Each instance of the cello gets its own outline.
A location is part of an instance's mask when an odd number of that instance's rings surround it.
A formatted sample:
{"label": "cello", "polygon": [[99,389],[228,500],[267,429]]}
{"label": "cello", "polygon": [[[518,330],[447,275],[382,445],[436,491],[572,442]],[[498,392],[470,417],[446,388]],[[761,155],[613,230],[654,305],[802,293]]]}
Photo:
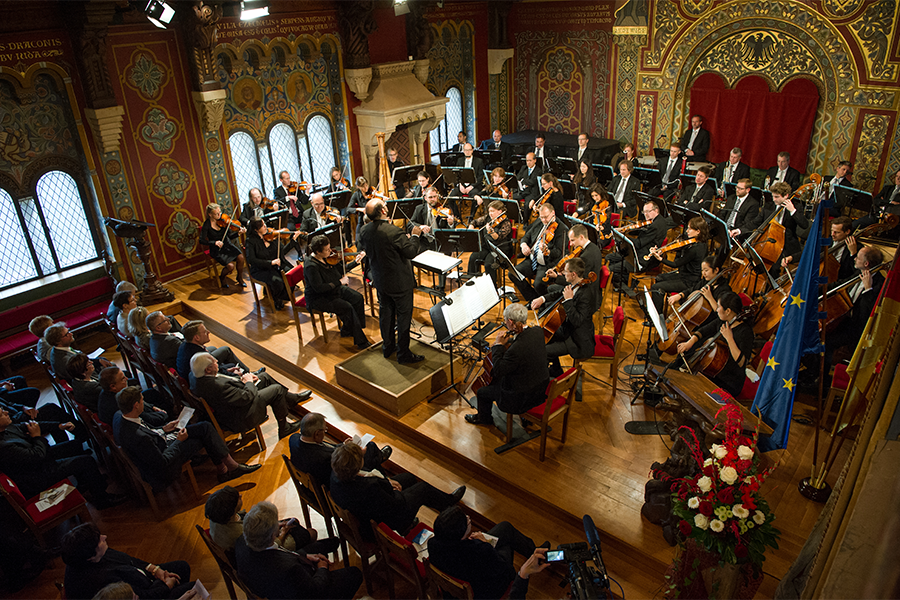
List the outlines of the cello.
{"label": "cello", "polygon": [[[540,321],[540,327],[544,330],[545,343],[549,341],[566,320],[566,314],[563,305],[563,299],[561,298],[544,316]],[[596,282],[597,278],[596,273],[592,271],[579,282],[570,286],[574,289]]]}
{"label": "cello", "polygon": [[[731,356],[728,344],[721,340],[722,333],[721,329],[711,336],[695,353],[691,360],[686,362],[691,372],[701,373],[709,378],[713,378],[719,375]],[[758,302],[755,302],[727,322],[731,326],[750,317],[756,311]]]}

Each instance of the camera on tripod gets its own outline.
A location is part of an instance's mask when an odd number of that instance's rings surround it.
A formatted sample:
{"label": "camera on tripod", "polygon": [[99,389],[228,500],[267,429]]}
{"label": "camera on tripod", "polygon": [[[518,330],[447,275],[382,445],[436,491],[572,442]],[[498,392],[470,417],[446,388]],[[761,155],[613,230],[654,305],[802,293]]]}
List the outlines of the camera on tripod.
{"label": "camera on tripod", "polygon": [[567,569],[566,582],[571,586],[571,594],[573,598],[584,599],[611,598],[609,579],[602,559],[601,546],[598,533],[590,516],[584,514],[583,521],[587,543],[581,542],[559,545],[555,551],[548,551],[546,555],[547,562],[565,562]]}

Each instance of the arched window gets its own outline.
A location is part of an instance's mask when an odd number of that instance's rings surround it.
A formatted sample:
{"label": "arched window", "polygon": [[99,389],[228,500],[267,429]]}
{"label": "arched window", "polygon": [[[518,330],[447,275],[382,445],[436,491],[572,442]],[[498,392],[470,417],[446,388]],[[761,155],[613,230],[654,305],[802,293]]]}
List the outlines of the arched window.
{"label": "arched window", "polygon": [[278,123],[271,128],[269,135],[269,149],[276,179],[280,171],[288,171],[293,179],[299,181],[302,177],[296,141],[296,134],[287,123]]}
{"label": "arched window", "polygon": [[310,163],[314,182],[321,184],[329,183],[330,169],[336,165],[333,137],[330,123],[323,115],[317,115],[308,120],[306,140],[309,149]]}
{"label": "arched window", "polygon": [[0,246],[0,289],[84,264],[99,257],[98,241],[92,230],[78,185],[72,176],[63,171],[54,170],[46,173],[37,182],[34,194],[15,200],[7,191],[0,189],[0,234],[4,242]]}
{"label": "arched window", "polygon": [[457,142],[457,135],[460,131],[464,131],[463,124],[463,113],[462,96],[460,91],[457,87],[452,87],[447,90],[446,95],[449,101],[446,105],[446,110],[445,117],[437,128],[430,132],[430,143],[432,152],[442,152],[449,151],[452,146]]}
{"label": "arched window", "polygon": [[255,146],[250,135],[244,132],[238,131],[229,136],[229,145],[231,153],[238,196],[242,202],[248,197],[249,190],[255,187],[262,189],[262,181]]}

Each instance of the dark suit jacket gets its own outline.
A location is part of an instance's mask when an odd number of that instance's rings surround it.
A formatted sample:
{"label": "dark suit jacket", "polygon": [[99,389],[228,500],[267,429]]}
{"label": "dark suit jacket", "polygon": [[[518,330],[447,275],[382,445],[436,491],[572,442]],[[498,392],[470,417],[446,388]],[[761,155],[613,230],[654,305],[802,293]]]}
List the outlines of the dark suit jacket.
{"label": "dark suit jacket", "polygon": [[[793,256],[798,259],[802,249],[797,233],[797,228],[805,228],[809,226],[809,222],[803,212],[802,208],[797,208],[793,215],[784,210],[781,223],[785,229],[785,241],[782,256]],[[777,208],[774,203],[766,203],[760,212],[756,220],[754,229],[762,225]]]}
{"label": "dark suit jacket", "polygon": [[[124,418],[121,412],[117,412],[114,417],[112,425],[115,439],[118,444],[128,455],[138,468],[143,479],[156,488],[163,488],[179,476],[184,459],[180,447],[182,443],[177,440],[167,444],[164,438]],[[149,424],[160,428],[164,423],[158,424],[145,420]]]}
{"label": "dark suit jacket", "polygon": [[[304,262],[304,290],[308,306],[312,308],[321,308],[327,310],[332,302],[340,297],[342,285],[340,281],[343,267],[339,265],[335,266],[324,264],[310,255]],[[347,267],[347,273],[356,267],[356,262],[351,262]]]}
{"label": "dark suit jacket", "polygon": [[[791,186],[791,190],[794,191],[801,185],[802,178],[800,172],[796,169],[790,166],[789,166],[785,175],[785,182]],[[777,164],[766,171],[766,177],[770,180],[770,184],[774,182],[778,172]]]}
{"label": "dark suit jacket", "polygon": [[526,204],[530,201],[539,197],[540,186],[538,181],[543,173],[540,164],[536,163],[530,175],[528,173],[528,167],[524,165],[517,175],[518,181],[523,185],[524,189],[520,191],[515,191],[514,195],[517,199],[524,200]]}
{"label": "dark suit jacket", "polygon": [[67,371],[67,363],[70,357],[75,355],[77,352],[72,350],[68,350],[57,347],[52,347],[49,353],[50,363],[54,373],[57,377],[68,380],[72,380]]}
{"label": "dark suit jacket", "polygon": [[252,382],[243,383],[239,378],[221,374],[217,376],[204,376],[196,379],[192,390],[198,395],[205,399],[215,413],[216,418],[223,428],[233,431],[244,431],[262,423],[266,417],[266,404],[260,396],[256,383]]}
{"label": "dark suit jacket", "polygon": [[641,181],[633,173],[628,179],[622,199],[625,205],[623,210],[613,203],[617,191],[622,180],[621,175],[616,175],[613,179],[608,190],[611,196],[611,203],[614,204],[613,212],[624,211],[625,215],[629,217],[633,217],[637,215],[639,210],[634,192],[640,191]]}
{"label": "dark suit jacket", "polygon": [[[739,162],[729,182],[736,183],[741,179],[750,177],[750,169],[748,165],[742,162]],[[724,161],[724,162],[717,164],[713,176],[719,185],[722,184],[725,172],[729,165],[729,161]]]}
{"label": "dark suit jacket", "polygon": [[95,594],[108,584],[121,581],[128,583],[139,598],[145,599],[170,597],[170,591],[166,584],[152,576],[144,570],[150,561],[134,558],[122,552],[109,548],[98,563],[89,562],[66,566],[64,584],[67,598],[76,599],[92,598]]}
{"label": "dark suit jacket", "polygon": [[[16,483],[25,498],[29,498],[60,481],[63,478],[55,460],[49,457],[50,448],[48,440],[44,436],[30,437],[24,424],[12,424],[0,433],[0,470]],[[49,424],[42,423],[42,433],[50,433]]]}
{"label": "dark suit jacket", "polygon": [[[716,195],[716,190],[711,180],[707,180],[700,188],[698,193],[696,184],[692,184],[683,189],[678,203],[691,210],[698,211],[702,208],[708,211],[711,210],[712,202]],[[696,191],[696,198],[693,197]]]}
{"label": "dark suit jacket", "polygon": [[[507,165],[512,155],[512,146],[508,143],[502,142],[502,139],[499,148],[501,155],[500,165]],[[492,137],[491,139],[482,142],[479,148],[481,150],[489,151],[498,150]]]}
{"label": "dark suit jacket", "polygon": [[[389,480],[381,478],[357,476],[349,482],[342,481],[333,474],[331,474],[330,492],[334,501],[357,517],[361,524],[368,524],[370,519],[377,523],[383,522],[396,531],[404,531],[409,528],[417,514],[418,506],[410,506],[401,492],[394,490]],[[361,527],[363,535],[370,538],[373,534],[370,527]]]}
{"label": "dark suit jacket", "polygon": [[677,188],[677,182],[681,174],[683,164],[684,160],[680,158],[676,159],[670,175],[669,170],[669,157],[663,160],[660,160],[658,168],[661,180],[663,184],[674,184]]}
{"label": "dark suit jacket", "polygon": [[[562,300],[562,305],[566,313],[566,317],[560,328],[554,335],[550,342],[564,341],[567,353],[574,358],[587,358],[593,355],[595,345],[593,315],[598,305],[596,288],[592,285],[585,285],[576,289],[572,300]],[[549,303],[553,303],[562,296],[562,291],[548,293],[544,298]]]}
{"label": "dark suit jacket", "polygon": [[496,344],[491,348],[492,372],[492,385],[500,384],[501,399],[510,412],[520,414],[537,405],[546,399],[546,389],[549,382],[549,369],[543,330],[538,327],[528,327],[523,330],[508,347]]}
{"label": "dark suit jacket", "polygon": [[[567,241],[567,233],[568,229],[564,222],[557,219],[558,224],[552,240],[549,242],[550,250],[549,255],[545,256],[544,264],[549,268],[555,266],[565,253],[565,249]],[[531,248],[534,249],[544,225],[539,219],[535,219],[528,227],[522,241]]]}
{"label": "dark suit jacket", "polygon": [[334,446],[322,444],[307,443],[301,440],[300,434],[295,434],[289,437],[290,460],[299,470],[311,474],[320,485],[330,486],[331,472],[331,457],[334,450]]}
{"label": "dark suit jacket", "polygon": [[408,238],[404,232],[386,220],[376,220],[364,226],[360,236],[361,246],[366,252],[370,272],[376,289],[383,293],[394,294],[411,292],[416,284],[410,260],[419,254],[418,241],[414,238]]}
{"label": "dark suit jacket", "polygon": [[[101,391],[98,398],[97,415],[103,423],[113,426],[116,414],[120,411],[116,400],[116,394],[106,391]],[[153,410],[154,406],[153,401],[158,392],[152,389],[150,390],[142,390],[142,394],[145,402],[145,409],[141,416],[147,423],[155,427],[162,427],[168,420],[168,416],[166,413]]]}
{"label": "dark suit jacket", "polygon": [[[741,236],[745,236],[755,229],[754,225],[757,221],[759,213],[759,204],[753,197],[748,195],[739,208],[736,220],[732,229],[740,229]],[[718,217],[727,223],[736,202],[736,196],[729,196],[722,210],[719,211]]]}
{"label": "dark suit jacket", "polygon": [[317,218],[314,207],[311,207],[303,212],[302,218],[301,231],[312,232],[319,228],[319,224]]}
{"label": "dark suit jacket", "polygon": [[442,571],[453,577],[468,582],[472,587],[474,598],[501,598],[517,574],[513,565],[505,560],[491,544],[477,540],[449,540],[435,536],[428,541],[429,561]]}
{"label": "dark suit jacket", "polygon": [[[297,199],[296,207],[300,216],[310,205],[309,196],[302,190],[298,190],[295,195]],[[290,201],[286,200],[287,192],[280,182],[273,192],[273,199],[277,201],[290,210]],[[302,216],[294,219],[289,211],[288,216],[289,221],[296,223],[300,223]]]}
{"label": "dark suit jacket", "polygon": [[585,161],[592,165],[597,161],[597,156],[595,151],[589,148],[585,149],[580,160],[578,155],[580,148],[576,146],[568,152],[568,156],[572,158],[576,161],[576,166],[579,162],[583,162]]}
{"label": "dark suit jacket", "polygon": [[198,353],[207,351],[205,347],[189,342],[184,342],[178,349],[176,361],[176,371],[184,378],[189,381],[191,372],[190,363],[192,357]]}
{"label": "dark suit jacket", "polygon": [[[595,286],[599,291],[601,272],[603,264],[603,257],[602,252],[599,246],[593,242],[589,242],[582,252],[580,256],[584,262],[586,267],[585,276],[591,272],[596,273],[597,279]],[[599,305],[599,296],[598,298],[598,307]]]}
{"label": "dark suit jacket", "polygon": [[331,597],[330,591],[332,580],[332,573],[326,568],[318,569],[301,559],[299,554],[278,549],[269,549],[261,551],[255,551],[249,548],[242,536],[237,539],[235,546],[235,557],[238,574],[247,586],[259,597],[269,598],[314,599]]}
{"label": "dark suit jacket", "polygon": [[167,368],[175,368],[177,363],[177,359],[179,348],[185,342],[182,338],[169,334],[162,334],[152,333],[150,337],[150,353],[153,359],[164,364]]}
{"label": "dark suit jacket", "polygon": [[[243,204],[242,211],[240,215],[240,220],[241,224],[245,227],[249,227],[250,221],[256,218],[255,216],[256,212],[254,208],[252,208],[250,202],[248,201]],[[269,210],[263,209],[263,214],[273,212]]]}
{"label": "dark suit jacket", "polygon": [[[471,195],[479,194],[483,188],[482,184],[484,177],[484,164],[481,158],[473,155],[472,162],[472,169],[474,170],[475,178],[475,183]],[[457,161],[457,167],[465,167],[465,155]],[[457,194],[460,188],[456,187]]]}
{"label": "dark suit jacket", "polygon": [[[710,148],[710,136],[709,131],[701,127],[697,135],[693,148],[694,156],[688,156],[689,162],[706,162],[708,153]],[[685,132],[681,139],[681,146],[683,151],[687,151],[693,129],[689,127]]]}
{"label": "dark suit jacket", "polygon": [[668,229],[672,223],[669,218],[658,215],[649,225],[638,229],[632,232],[635,237],[634,242],[636,251],[639,255],[639,260],[643,261],[643,257],[649,253],[649,249],[654,246],[660,246],[666,238]]}
{"label": "dark suit jacket", "polygon": [[96,413],[97,410],[98,398],[102,390],[99,383],[91,379],[86,381],[75,379],[72,384],[75,401],[85,406]]}
{"label": "dark suit jacket", "polygon": [[[854,303],[848,318],[848,335],[851,335],[853,340],[858,341],[861,337],[866,324],[873,310],[879,295],[881,288],[885,281],[885,278],[881,272],[877,272],[872,276],[873,280],[873,287],[868,291],[861,294]],[[848,291],[852,291],[852,286]]]}

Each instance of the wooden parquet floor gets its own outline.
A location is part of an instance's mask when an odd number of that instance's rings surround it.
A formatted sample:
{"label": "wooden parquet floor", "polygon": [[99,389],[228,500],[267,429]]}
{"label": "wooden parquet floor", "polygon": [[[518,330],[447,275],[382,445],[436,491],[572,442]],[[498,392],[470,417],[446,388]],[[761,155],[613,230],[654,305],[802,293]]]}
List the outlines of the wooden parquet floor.
{"label": "wooden parquet floor", "polygon": [[[668,419],[667,413],[632,404],[628,376],[621,372],[618,393],[613,397],[606,366],[590,366],[584,382],[584,401],[574,406],[567,442],[561,445],[557,431],[551,432],[545,462],[538,462],[538,439],[498,456],[493,450],[504,442],[500,430],[465,424],[463,416],[473,410],[452,391],[418,406],[398,419],[334,383],[334,365],[355,353],[351,339],[338,337],[335,318],[327,319],[328,333],[315,336],[308,315],[300,315],[305,345],[300,346],[291,314],[287,310],[273,315],[267,304],[256,310],[250,290],[217,290],[204,271],[170,284],[183,320],[202,317],[220,345],[226,342],[252,366],[265,364],[273,375],[291,389],[312,388],[315,396],[302,407],[325,414],[329,422],[347,433],[374,433],[378,442],[394,446],[392,462],[447,491],[465,483],[469,490],[462,502],[491,522],[509,520],[538,542],[548,539],[555,544],[584,540],[580,517],[589,513],[601,531],[604,560],[611,576],[622,585],[626,596],[646,598],[661,594],[664,570],[675,555],[658,528],[640,517],[644,487],[652,462],[667,458],[667,441],[657,436],[633,436],[624,431],[626,421]],[[197,469],[202,498],[193,498],[186,482],[159,496],[164,519],[157,523],[148,508],[132,503],[93,515],[110,538],[111,545],[144,558],[160,561],[180,558],[188,561],[216,598],[227,594],[214,562],[194,530],[194,524],[205,524],[203,502],[218,487],[210,465]],[[764,569],[767,574],[758,596],[769,597],[798,553],[822,508],[796,493],[797,482],[810,473],[813,427],[794,424],[788,450],[766,458],[782,462],[766,485],[766,497],[774,509],[782,536],[779,550],[768,553]],[[263,463],[263,469],[238,481],[246,507],[265,498],[272,501],[287,515],[300,516],[299,503],[279,455],[287,452],[287,440],[277,442],[273,418],[263,426],[269,449],[262,455],[253,443],[237,455],[238,460]],[[61,581],[61,560],[55,559],[53,568],[15,598],[55,597],[52,576]],[[530,597],[560,597],[559,576],[548,572],[533,579]],[[433,337],[426,310],[432,305],[427,295],[416,293],[414,327],[429,342]],[[633,355],[636,345],[643,351],[646,332],[639,321],[630,322],[626,340]],[[379,340],[377,319],[369,317],[366,330],[371,340]],[[639,316],[637,304],[622,296],[627,316]],[[614,297],[605,299],[603,314],[610,314]],[[812,413],[812,408],[797,404],[794,413]],[[351,275],[351,284],[361,289],[359,277]]]}

